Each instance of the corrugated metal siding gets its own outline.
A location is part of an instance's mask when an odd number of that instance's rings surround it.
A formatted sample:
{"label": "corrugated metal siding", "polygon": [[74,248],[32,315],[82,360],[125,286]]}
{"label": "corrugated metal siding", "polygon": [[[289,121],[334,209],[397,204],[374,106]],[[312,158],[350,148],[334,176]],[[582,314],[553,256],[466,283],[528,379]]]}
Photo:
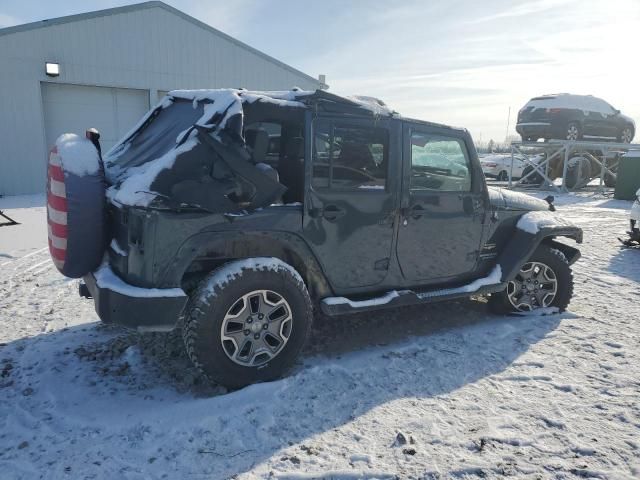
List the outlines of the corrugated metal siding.
{"label": "corrugated metal siding", "polygon": [[[0,82],[0,194],[8,195],[43,191],[47,150],[44,129],[40,82],[49,82],[145,89],[152,92],[184,88],[208,88],[241,87],[264,90],[285,89],[295,86],[305,89],[317,89],[319,83],[273,62],[162,8],[145,9],[22,31],[0,36],[0,63],[2,67]],[[53,80],[44,74],[44,61],[58,62],[61,66],[61,75]]]}

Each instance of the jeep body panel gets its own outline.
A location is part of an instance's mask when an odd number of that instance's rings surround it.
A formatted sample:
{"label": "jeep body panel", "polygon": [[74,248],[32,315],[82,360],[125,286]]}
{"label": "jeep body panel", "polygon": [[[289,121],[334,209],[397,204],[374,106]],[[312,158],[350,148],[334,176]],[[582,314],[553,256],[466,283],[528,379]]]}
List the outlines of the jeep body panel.
{"label": "jeep body panel", "polygon": [[113,289],[100,286],[92,272],[83,277],[84,284],[80,286],[80,295],[93,299],[97,314],[104,323],[121,325],[141,331],[169,331],[174,329],[183,310],[188,300],[188,296],[144,296],[140,297],[126,294]]}
{"label": "jeep body panel", "polygon": [[[579,251],[553,239],[564,236],[582,242],[582,230],[569,226],[547,227],[534,234],[517,229],[516,222],[526,212],[549,209],[549,203],[521,194],[488,188],[470,134],[466,130],[364,110],[361,105],[324,92],[305,97],[305,108],[296,105],[296,118],[300,118],[302,137],[301,204],[272,203],[284,190],[279,180],[259,169],[242,139],[218,130],[211,134],[211,126],[196,125],[181,137],[201,140],[169,169],[159,172],[152,185],[167,198],[154,206],[122,206],[112,198],[110,216],[114,238],[108,251],[111,268],[123,281],[141,288],[181,288],[188,293],[192,284],[228,261],[253,257],[276,257],[291,265],[303,276],[312,297],[328,315],[362,310],[320,302],[335,295],[353,298],[363,309],[435,301],[502,290],[541,243],[550,244],[564,252],[571,263],[579,258]],[[381,137],[378,168],[386,174],[373,185],[333,188],[334,173],[342,167],[332,154],[337,129],[371,130]],[[128,299],[124,296],[103,290],[90,275],[86,280],[101,318],[131,326],[165,329],[178,322],[177,303],[160,310],[146,306],[145,302],[131,297],[131,318],[123,318]],[[454,162],[437,168],[413,163],[412,150],[443,141],[458,152]],[[232,196],[236,177],[254,188],[246,201],[238,202]],[[392,291],[400,294],[385,304],[360,302]],[[329,152],[318,152],[318,133],[329,139]],[[326,187],[314,180],[321,171],[329,172]],[[489,276],[474,292],[465,287]],[[269,139],[283,148],[284,135]],[[443,181],[452,182],[453,188],[437,188]],[[154,318],[138,318],[147,308]],[[264,106],[265,112],[286,107]],[[500,266],[499,279],[491,275]],[[461,174],[449,174],[459,168]]]}
{"label": "jeep body panel", "polygon": [[[401,215],[398,237],[397,256],[406,281],[408,285],[427,285],[435,283],[446,283],[467,280],[476,274],[478,255],[484,240],[483,233],[489,207],[489,200],[484,179],[471,138],[467,131],[422,124],[418,122],[404,121],[403,126],[403,174],[401,200]],[[464,155],[470,177],[470,187],[464,191],[411,188],[412,166],[412,138],[422,136],[439,140],[446,139],[450,143],[458,142],[460,150]]]}
{"label": "jeep body panel", "polygon": [[327,188],[316,188],[313,184],[314,161],[306,161],[305,174],[306,193],[304,205],[303,236],[322,265],[334,290],[341,292],[352,292],[376,286],[384,286],[394,256],[393,252],[399,205],[400,165],[402,148],[400,141],[400,123],[391,119],[347,118],[334,114],[307,116],[307,145],[306,158],[311,159],[314,154],[311,139],[315,139],[319,131],[338,127],[376,129],[386,133],[388,140],[386,188],[333,189]]}

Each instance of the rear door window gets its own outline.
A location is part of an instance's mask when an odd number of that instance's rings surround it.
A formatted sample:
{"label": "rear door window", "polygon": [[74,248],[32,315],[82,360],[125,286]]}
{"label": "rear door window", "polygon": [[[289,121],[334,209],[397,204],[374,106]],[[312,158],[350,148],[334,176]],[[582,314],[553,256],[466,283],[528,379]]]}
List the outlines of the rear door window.
{"label": "rear door window", "polygon": [[389,136],[387,129],[366,126],[342,124],[323,121],[316,123],[314,137],[313,173],[313,188],[348,189],[358,189],[385,190],[387,181]]}

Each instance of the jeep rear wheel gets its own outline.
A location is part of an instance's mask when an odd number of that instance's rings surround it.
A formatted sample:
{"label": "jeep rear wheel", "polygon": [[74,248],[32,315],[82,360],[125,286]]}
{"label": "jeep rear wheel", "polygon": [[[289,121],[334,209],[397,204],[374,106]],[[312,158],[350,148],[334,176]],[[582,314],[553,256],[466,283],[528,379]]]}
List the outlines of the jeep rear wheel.
{"label": "jeep rear wheel", "polygon": [[300,275],[289,265],[275,258],[255,258],[231,262],[214,271],[202,281],[190,300],[185,317],[183,336],[188,355],[199,370],[211,380],[230,388],[239,388],[252,383],[272,380],[281,376],[294,362],[305,342],[312,322],[312,307],[308,292]]}
{"label": "jeep rear wheel", "polygon": [[492,310],[497,313],[524,312],[551,307],[555,307],[562,311],[566,310],[573,293],[573,278],[570,266],[564,254],[559,250],[543,245],[537,249],[529,260],[522,267],[514,279],[508,282],[506,290],[492,294],[489,303]]}

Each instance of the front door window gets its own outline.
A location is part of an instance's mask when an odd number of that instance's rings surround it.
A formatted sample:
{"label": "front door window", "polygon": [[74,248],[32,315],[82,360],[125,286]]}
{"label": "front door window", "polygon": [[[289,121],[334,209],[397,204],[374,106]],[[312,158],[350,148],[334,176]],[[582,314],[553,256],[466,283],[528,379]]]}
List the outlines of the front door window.
{"label": "front door window", "polygon": [[437,135],[414,132],[411,136],[411,174],[410,189],[416,191],[465,192],[471,191],[471,179],[469,161],[462,140]]}

